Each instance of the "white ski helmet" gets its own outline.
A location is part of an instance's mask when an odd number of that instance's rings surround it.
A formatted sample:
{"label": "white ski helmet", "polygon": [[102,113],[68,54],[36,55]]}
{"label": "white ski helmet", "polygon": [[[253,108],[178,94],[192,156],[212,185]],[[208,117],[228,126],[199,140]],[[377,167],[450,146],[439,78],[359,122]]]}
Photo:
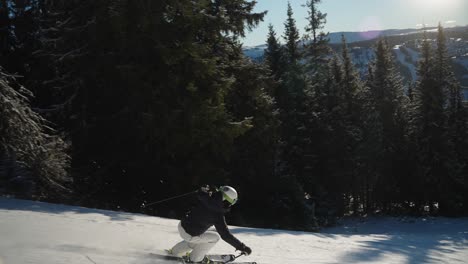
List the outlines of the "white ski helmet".
{"label": "white ski helmet", "polygon": [[223,201],[227,201],[230,205],[234,205],[237,202],[238,198],[238,194],[236,190],[232,187],[228,186],[221,186],[219,190],[223,195]]}

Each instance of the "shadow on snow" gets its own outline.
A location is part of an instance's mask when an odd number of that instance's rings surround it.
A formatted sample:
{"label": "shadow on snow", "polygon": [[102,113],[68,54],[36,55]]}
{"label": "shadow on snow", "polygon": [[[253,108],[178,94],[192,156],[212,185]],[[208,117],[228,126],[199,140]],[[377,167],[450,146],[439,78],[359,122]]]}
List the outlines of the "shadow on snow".
{"label": "shadow on snow", "polygon": [[337,252],[336,263],[378,262],[387,258],[391,255],[398,258],[397,262],[402,261],[409,264],[424,263],[453,263],[464,263],[465,260],[460,258],[460,254],[453,254],[467,251],[468,245],[468,218],[438,218],[434,219],[416,218],[402,221],[396,218],[376,218],[368,221],[327,229],[322,233],[313,233],[267,229],[253,229],[238,227],[232,229],[233,234],[253,234],[259,236],[268,236],[272,237],[288,235],[295,236],[311,236],[310,249],[314,250],[313,243],[319,243],[320,239],[329,240],[337,240],[341,238],[360,238],[350,241],[354,246],[350,250]]}
{"label": "shadow on snow", "polygon": [[30,201],[4,198],[0,197],[0,210],[6,210],[27,211],[38,212],[42,213],[55,214],[74,213],[79,214],[99,214],[108,217],[112,221],[122,221],[133,220],[134,216],[129,213],[87,208],[81,207],[63,205],[46,203],[34,201]]}

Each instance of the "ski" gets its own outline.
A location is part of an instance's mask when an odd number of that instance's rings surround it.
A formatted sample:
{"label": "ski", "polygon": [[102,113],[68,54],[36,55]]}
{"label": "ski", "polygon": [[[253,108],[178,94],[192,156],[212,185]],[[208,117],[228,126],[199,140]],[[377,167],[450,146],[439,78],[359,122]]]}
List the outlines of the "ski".
{"label": "ski", "polygon": [[214,262],[209,264],[257,264],[257,262],[239,262],[233,261],[235,262]]}
{"label": "ski", "polygon": [[[227,254],[228,255],[207,255],[207,257],[211,260],[210,264],[257,264],[256,262],[242,261],[234,261],[236,256]],[[154,253],[150,253],[151,256],[154,257],[161,259],[172,261],[176,261],[180,263],[186,264],[190,264],[190,262],[187,262],[184,258],[180,257],[162,254]]]}
{"label": "ski", "polygon": [[232,254],[208,254],[206,257],[211,260],[214,261],[231,262],[235,260],[236,258],[236,256]]}
{"label": "ski", "polygon": [[211,260],[210,264],[258,264],[255,262],[250,262],[240,261],[236,261],[236,256],[232,254],[226,254],[218,255],[214,254],[210,254],[206,256],[208,257],[207,258]]}
{"label": "ski", "polygon": [[149,253],[150,256],[153,257],[164,260],[175,261],[175,262],[184,263],[182,258],[174,256],[168,255],[157,253]]}

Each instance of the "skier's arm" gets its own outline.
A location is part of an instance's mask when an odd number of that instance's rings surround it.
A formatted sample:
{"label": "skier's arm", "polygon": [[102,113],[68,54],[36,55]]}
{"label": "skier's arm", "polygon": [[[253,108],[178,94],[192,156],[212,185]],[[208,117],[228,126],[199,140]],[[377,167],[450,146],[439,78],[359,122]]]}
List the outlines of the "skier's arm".
{"label": "skier's arm", "polygon": [[232,235],[227,226],[224,215],[221,215],[218,220],[215,224],[215,227],[217,231],[220,235],[222,239],[231,245],[238,250],[242,251],[245,247],[245,245]]}
{"label": "skier's arm", "polygon": [[214,202],[213,204],[212,198],[209,193],[201,191],[197,193],[197,197],[201,204],[207,208],[208,208],[213,211],[216,211],[218,208],[216,204]]}

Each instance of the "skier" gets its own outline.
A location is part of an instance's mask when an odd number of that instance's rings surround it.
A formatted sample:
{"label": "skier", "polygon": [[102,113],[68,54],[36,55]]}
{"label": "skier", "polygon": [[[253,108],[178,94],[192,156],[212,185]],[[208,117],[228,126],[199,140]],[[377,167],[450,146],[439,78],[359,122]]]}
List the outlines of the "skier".
{"label": "skier", "polygon": [[[244,254],[250,255],[252,251],[249,247],[245,245],[232,235],[229,230],[225,220],[224,214],[228,212],[231,206],[235,204],[238,198],[237,190],[229,186],[222,186],[218,189],[211,190],[208,186],[200,189],[197,194],[198,200],[191,210],[188,211],[185,216],[180,222],[178,226],[179,233],[183,240],[174,246],[170,251],[171,254],[180,257],[184,257],[187,262],[192,263],[211,263],[206,255],[215,244],[219,241],[220,237],[225,241]],[[218,232],[207,231],[213,224]]]}

